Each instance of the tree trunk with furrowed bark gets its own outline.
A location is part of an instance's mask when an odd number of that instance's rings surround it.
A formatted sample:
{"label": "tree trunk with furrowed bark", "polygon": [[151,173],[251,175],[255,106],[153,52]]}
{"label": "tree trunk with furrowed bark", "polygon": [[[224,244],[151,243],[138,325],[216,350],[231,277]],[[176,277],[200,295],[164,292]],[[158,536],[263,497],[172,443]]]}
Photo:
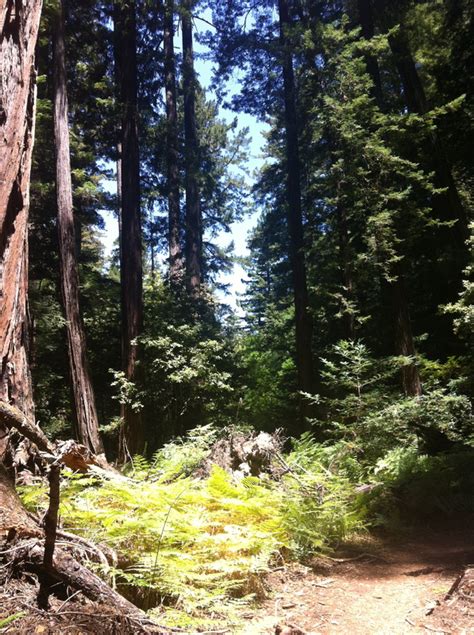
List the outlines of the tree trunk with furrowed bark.
{"label": "tree trunk with furrowed bark", "polygon": [[[119,137],[121,148],[121,177],[120,192],[121,214],[120,253],[122,336],[122,363],[126,379],[133,382],[136,378],[138,351],[136,339],[141,333],[143,320],[142,243],[140,204],[140,194],[137,86],[137,40],[136,7],[134,0],[115,0],[114,27],[116,31],[116,45],[119,49],[117,73],[121,114],[121,129]],[[124,422],[120,437],[119,458],[124,461],[131,456],[143,452],[145,442],[140,414],[126,403],[122,409]]]}
{"label": "tree trunk with furrowed bark", "polygon": [[77,435],[80,442],[96,454],[104,453],[100,437],[95,399],[87,361],[85,332],[80,312],[78,267],[76,257],[69,140],[67,83],[66,78],[64,24],[64,8],[62,0],[59,5],[54,36],[54,127],[56,158],[56,187],[60,260],[61,288],[64,312],[66,320],[69,360],[76,415]]}
{"label": "tree trunk with furrowed bark", "polygon": [[[297,113],[293,61],[288,38],[291,27],[291,19],[287,0],[279,0],[278,4],[284,93],[286,145],[287,193],[287,213],[290,244],[290,258],[292,274],[295,312],[296,356],[299,390],[308,393],[313,392],[312,326],[309,309],[306,266],[304,248],[304,230],[301,197],[301,181]],[[302,418],[308,414],[305,402],[302,402]]]}
{"label": "tree trunk with furrowed bark", "polygon": [[179,179],[179,162],[176,83],[175,58],[173,41],[174,33],[174,15],[175,9],[174,0],[165,0],[164,13],[164,55],[166,103],[167,135],[166,151],[167,155],[168,209],[169,226],[168,230],[169,240],[169,275],[171,286],[175,287],[183,280],[183,256],[181,248],[181,225]]}
{"label": "tree trunk with furrowed bark", "polygon": [[[32,390],[28,359],[29,349],[29,323],[27,299],[28,275],[28,227],[29,185],[34,132],[35,98],[36,94],[34,57],[42,4],[41,0],[26,0],[22,3],[7,0],[0,5],[0,401],[13,404],[30,417],[34,416]],[[6,429],[0,425],[0,461],[7,451]]]}
{"label": "tree trunk with furrowed bark", "polygon": [[187,288],[191,296],[196,297],[199,293],[202,282],[202,224],[198,176],[199,170],[199,146],[196,125],[195,98],[196,80],[194,66],[193,41],[191,10],[193,4],[192,0],[184,0],[182,4],[182,28],[183,62],[182,68],[184,101],[185,164],[186,196],[186,207],[185,218],[186,232],[185,249]]}

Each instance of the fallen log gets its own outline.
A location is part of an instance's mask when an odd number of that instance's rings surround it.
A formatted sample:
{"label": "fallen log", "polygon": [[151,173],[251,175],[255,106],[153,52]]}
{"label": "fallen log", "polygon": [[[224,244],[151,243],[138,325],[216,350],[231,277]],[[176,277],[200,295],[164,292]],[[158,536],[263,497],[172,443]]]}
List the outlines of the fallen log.
{"label": "fallen log", "polygon": [[53,556],[45,570],[44,531],[24,508],[5,469],[0,463],[0,542],[3,559],[7,558],[7,566],[30,570],[41,576],[46,575],[54,581],[61,582],[75,590],[79,590],[90,600],[117,608],[127,619],[132,620],[136,627],[133,632],[161,633],[169,633],[150,620],[145,613],[118,593],[94,573],[90,571],[57,544]]}
{"label": "fallen log", "polygon": [[[73,589],[79,591],[92,601],[117,608],[124,616],[135,624],[134,632],[161,633],[169,633],[151,621],[143,611],[127,600],[65,550],[54,544],[55,527],[46,545],[44,530],[25,509],[4,466],[0,463],[0,539],[3,554],[9,556],[7,565],[33,570],[41,578],[46,575],[50,580],[60,582]],[[77,471],[90,471],[108,478],[124,478],[110,466],[104,458],[95,456],[85,447],[73,441],[54,444],[46,438],[43,432],[20,411],[6,402],[0,401],[0,424],[4,424],[9,429],[17,430],[34,444],[42,456],[56,467],[61,463]],[[57,515],[58,499],[51,508],[51,513]],[[55,490],[58,498],[58,486]],[[48,583],[48,591],[52,586]]]}
{"label": "fallen log", "polygon": [[46,436],[39,427],[30,421],[20,410],[4,401],[0,400],[0,424],[4,424],[9,429],[14,428],[36,445],[40,451],[55,455],[55,446]]}
{"label": "fallen log", "polygon": [[32,422],[17,408],[5,402],[0,400],[0,424],[4,425],[10,430],[15,429],[36,446],[41,456],[49,462],[60,462],[74,471],[86,472],[93,471],[99,475],[122,479],[125,479],[107,461],[103,455],[98,456],[94,454],[84,446],[72,440],[65,441],[55,444],[49,440],[40,428]]}
{"label": "fallen log", "polygon": [[[71,587],[75,590],[80,590],[88,599],[101,603],[111,605],[119,609],[128,617],[134,617],[144,624],[154,624],[144,612],[115,591],[105,582],[95,574],[82,565],[74,557],[57,547],[52,560],[52,564],[48,572],[57,582],[61,582]],[[23,546],[19,545],[15,547],[13,561],[16,566],[20,565],[37,573],[43,571],[44,565],[44,548],[39,540],[32,544],[31,540]]]}

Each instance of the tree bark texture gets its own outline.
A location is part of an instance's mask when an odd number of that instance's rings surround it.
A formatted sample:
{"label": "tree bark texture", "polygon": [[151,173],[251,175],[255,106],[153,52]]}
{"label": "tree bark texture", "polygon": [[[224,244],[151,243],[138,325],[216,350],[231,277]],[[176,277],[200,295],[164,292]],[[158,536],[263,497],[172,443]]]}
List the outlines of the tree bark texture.
{"label": "tree bark texture", "polygon": [[56,161],[56,185],[60,262],[60,276],[63,305],[66,322],[70,371],[74,398],[78,440],[96,454],[103,454],[103,446],[100,438],[95,399],[87,361],[86,338],[80,311],[78,266],[76,261],[75,232],[72,193],[68,115],[67,83],[65,61],[64,16],[63,1],[60,1],[54,35],[53,57],[54,73],[54,126]]}
{"label": "tree bark texture", "polygon": [[279,0],[280,40],[282,52],[282,68],[283,72],[286,140],[287,181],[288,224],[290,243],[290,259],[292,272],[294,295],[296,338],[296,349],[299,389],[305,392],[311,392],[313,388],[312,337],[312,327],[308,309],[308,297],[304,248],[304,234],[301,198],[300,166],[295,89],[295,85],[292,56],[287,38],[288,29],[291,25],[287,0]]}
{"label": "tree bark texture", "polygon": [[48,477],[49,485],[49,496],[50,502],[44,519],[45,541],[43,564],[45,575],[43,575],[41,580],[37,599],[39,608],[46,610],[49,608],[49,596],[51,592],[50,576],[53,571],[53,559],[56,541],[60,501],[60,479],[61,469],[59,463],[51,465]]}
{"label": "tree bark texture", "polygon": [[[142,245],[139,178],[139,152],[137,96],[136,9],[134,0],[117,1],[116,22],[118,40],[121,53],[119,70],[120,82],[121,132],[121,226],[120,247],[121,269],[122,345],[123,369],[128,380],[133,381],[136,377],[136,366],[138,355],[138,347],[135,341],[142,331],[143,313],[142,264]],[[129,456],[143,451],[144,441],[140,415],[127,404],[123,409],[124,424],[121,436],[119,455],[122,460]]]}
{"label": "tree bark texture", "polygon": [[[42,5],[41,0],[27,0],[21,3],[13,0],[6,0],[0,4],[0,401],[14,404],[30,417],[34,416],[31,378],[29,370],[29,321],[27,299],[28,275],[28,218],[31,159],[34,138],[35,92],[35,79],[34,56]],[[6,431],[0,424],[0,461],[4,455],[7,447]]]}
{"label": "tree bark texture", "polygon": [[199,170],[199,147],[197,133],[195,107],[195,90],[196,82],[194,65],[192,23],[191,14],[192,2],[188,0],[183,0],[182,25],[183,65],[182,69],[183,79],[184,105],[185,157],[186,199],[186,211],[185,218],[186,232],[185,249],[187,286],[191,296],[197,296],[202,282],[202,224],[198,178]]}
{"label": "tree bark texture", "polygon": [[[404,277],[400,272],[397,279],[389,284],[393,305],[393,309],[395,321],[395,342],[397,354],[403,356],[416,357],[416,350],[413,337],[410,315]],[[402,368],[402,381],[405,394],[409,396],[420,396],[422,393],[422,386],[418,368],[415,363],[410,363]]]}
{"label": "tree bark texture", "polygon": [[181,226],[179,180],[179,158],[178,139],[175,58],[173,41],[174,33],[174,0],[165,0],[164,15],[164,52],[167,134],[166,150],[167,154],[168,207],[169,231],[168,239],[169,243],[169,273],[171,286],[175,287],[181,282],[183,274],[183,259],[181,247]]}

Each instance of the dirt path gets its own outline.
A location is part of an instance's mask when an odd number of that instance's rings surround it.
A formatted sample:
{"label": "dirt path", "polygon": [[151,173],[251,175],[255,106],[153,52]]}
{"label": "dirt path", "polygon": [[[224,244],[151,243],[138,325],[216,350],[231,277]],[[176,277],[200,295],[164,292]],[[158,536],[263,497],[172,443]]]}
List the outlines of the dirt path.
{"label": "dirt path", "polygon": [[[463,567],[474,562],[474,528],[422,534],[397,543],[379,543],[372,541],[362,544],[347,546],[339,556],[345,561],[323,560],[312,561],[309,567],[294,567],[274,572],[269,581],[273,593],[263,608],[250,615],[241,635],[253,635],[275,633],[275,626],[293,625],[308,634],[393,635],[424,633],[474,634],[474,603],[472,599],[461,609],[451,610],[443,603],[443,599]],[[298,629],[283,631],[283,635],[297,635]]]}

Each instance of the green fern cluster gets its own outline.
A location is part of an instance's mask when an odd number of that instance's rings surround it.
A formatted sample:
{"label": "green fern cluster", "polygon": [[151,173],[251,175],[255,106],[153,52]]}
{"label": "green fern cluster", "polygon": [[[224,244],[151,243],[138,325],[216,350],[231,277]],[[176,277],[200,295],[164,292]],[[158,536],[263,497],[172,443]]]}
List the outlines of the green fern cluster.
{"label": "green fern cluster", "polygon": [[[64,525],[90,539],[111,546],[119,554],[119,563],[112,572],[119,589],[141,605],[160,614],[160,621],[179,626],[228,624],[235,619],[236,609],[265,594],[264,575],[276,561],[323,548],[331,540],[339,538],[354,524],[349,484],[314,463],[309,470],[298,465],[295,456],[301,457],[301,452],[288,456],[290,471],[278,482],[265,477],[250,477],[237,480],[216,465],[207,479],[177,475],[179,464],[186,474],[189,465],[188,450],[197,440],[193,439],[176,445],[177,457],[167,447],[150,463],[139,457],[134,459],[134,477],[127,480],[99,481],[69,473],[62,483],[61,512]],[[28,507],[43,507],[47,504],[44,490],[27,488],[22,496]],[[203,433],[201,429],[196,435],[204,450]]]}

